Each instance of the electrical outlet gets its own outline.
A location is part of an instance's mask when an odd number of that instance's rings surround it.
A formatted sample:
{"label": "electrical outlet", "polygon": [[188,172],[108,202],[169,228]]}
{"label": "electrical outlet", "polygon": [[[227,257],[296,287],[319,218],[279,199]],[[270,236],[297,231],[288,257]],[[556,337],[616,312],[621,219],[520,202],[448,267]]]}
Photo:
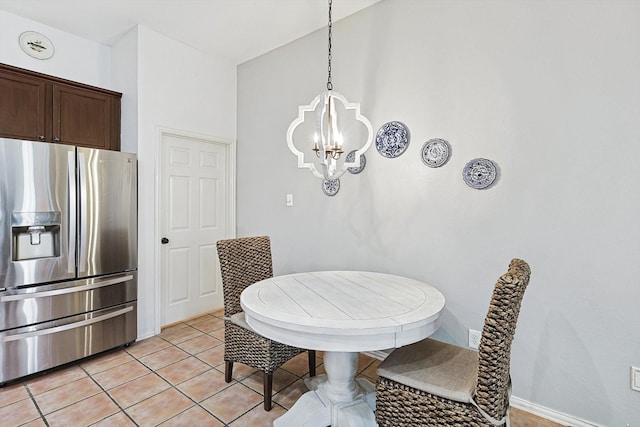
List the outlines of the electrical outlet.
{"label": "electrical outlet", "polygon": [[293,194],[286,194],[286,206],[288,207],[292,207],[293,205]]}
{"label": "electrical outlet", "polygon": [[631,388],[636,391],[640,391],[640,367],[637,367],[631,366]]}
{"label": "electrical outlet", "polygon": [[478,349],[479,347],[481,336],[481,332],[476,330],[469,329],[468,336],[468,345],[469,347],[474,349]]}

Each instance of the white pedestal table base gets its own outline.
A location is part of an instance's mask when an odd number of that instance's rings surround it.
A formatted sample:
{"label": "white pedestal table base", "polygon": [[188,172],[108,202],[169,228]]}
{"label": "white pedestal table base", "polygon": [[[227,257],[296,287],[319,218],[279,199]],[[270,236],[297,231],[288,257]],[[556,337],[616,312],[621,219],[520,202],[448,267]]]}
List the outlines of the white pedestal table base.
{"label": "white pedestal table base", "polygon": [[324,363],[326,374],[304,381],[310,391],[301,396],[291,409],[273,422],[273,427],[377,427],[374,414],[375,406],[375,386],[370,382],[361,378],[355,379],[358,362],[358,353],[348,352],[324,352]]}

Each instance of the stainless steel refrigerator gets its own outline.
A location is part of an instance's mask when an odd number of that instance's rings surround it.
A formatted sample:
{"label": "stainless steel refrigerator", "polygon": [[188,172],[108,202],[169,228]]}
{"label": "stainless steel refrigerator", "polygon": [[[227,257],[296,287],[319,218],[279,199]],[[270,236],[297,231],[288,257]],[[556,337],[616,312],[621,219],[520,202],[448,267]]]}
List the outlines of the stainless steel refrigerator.
{"label": "stainless steel refrigerator", "polygon": [[135,341],[137,334],[137,167],[135,154],[62,145],[0,138],[0,384]]}

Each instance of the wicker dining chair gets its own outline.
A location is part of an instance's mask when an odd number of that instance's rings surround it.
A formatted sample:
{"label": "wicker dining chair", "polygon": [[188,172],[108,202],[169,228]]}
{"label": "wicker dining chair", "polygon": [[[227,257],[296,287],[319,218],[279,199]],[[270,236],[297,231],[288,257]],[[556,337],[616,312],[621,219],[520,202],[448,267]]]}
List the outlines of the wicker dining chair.
{"label": "wicker dining chair", "polygon": [[510,375],[510,352],[522,299],[530,277],[530,267],[524,260],[512,259],[508,272],[500,277],[495,286],[483,329],[478,352],[468,349],[429,339],[394,350],[378,367],[379,376],[376,386],[376,418],[380,427],[391,426],[395,427],[406,426],[424,427],[429,426],[459,426],[470,427],[508,424],[509,399],[511,390]]}
{"label": "wicker dining chair", "polygon": [[[258,236],[217,241],[217,248],[223,284],[225,339],[224,357],[225,363],[225,382],[231,382],[234,362],[245,364],[263,372],[264,409],[269,412],[272,407],[272,394],[273,372],[283,364],[306,350],[287,345],[264,337],[253,330],[247,323],[240,304],[240,295],[245,288],[254,283],[273,276],[271,248],[269,236]],[[315,351],[308,350],[310,376],[315,376]]]}

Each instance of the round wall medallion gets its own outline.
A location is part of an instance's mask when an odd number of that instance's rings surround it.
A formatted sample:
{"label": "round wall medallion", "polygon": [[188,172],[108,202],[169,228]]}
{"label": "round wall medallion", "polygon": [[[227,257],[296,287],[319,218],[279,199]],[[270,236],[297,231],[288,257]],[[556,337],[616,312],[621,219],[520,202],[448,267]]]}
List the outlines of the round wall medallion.
{"label": "round wall medallion", "polygon": [[391,121],[382,126],[377,133],[375,142],[376,148],[381,155],[388,158],[394,158],[402,155],[408,146],[410,139],[408,128],[402,123],[397,121]]}
{"label": "round wall medallion", "polygon": [[32,31],[25,31],[19,37],[19,43],[22,50],[30,56],[37,59],[44,60],[50,59],[54,53],[54,47],[51,41],[47,37],[40,33]]}
{"label": "round wall medallion", "polygon": [[323,180],[322,185],[322,189],[324,193],[328,196],[334,196],[339,191],[340,185],[340,179],[338,178],[339,179],[329,180]]}
{"label": "round wall medallion", "polygon": [[[346,169],[352,174],[359,174],[365,168],[366,164],[366,158],[364,154],[360,154],[360,166],[358,167],[350,167]],[[345,161],[349,163],[351,163],[355,161],[355,156],[356,150],[351,150],[347,155]]]}
{"label": "round wall medallion", "polygon": [[463,179],[467,185],[475,189],[483,189],[489,187],[495,180],[497,173],[497,169],[495,163],[490,160],[482,158],[476,158],[466,164],[463,170]]}
{"label": "round wall medallion", "polygon": [[421,154],[423,162],[429,167],[436,168],[445,164],[449,160],[451,149],[449,144],[446,140],[440,139],[431,139],[423,145]]}

